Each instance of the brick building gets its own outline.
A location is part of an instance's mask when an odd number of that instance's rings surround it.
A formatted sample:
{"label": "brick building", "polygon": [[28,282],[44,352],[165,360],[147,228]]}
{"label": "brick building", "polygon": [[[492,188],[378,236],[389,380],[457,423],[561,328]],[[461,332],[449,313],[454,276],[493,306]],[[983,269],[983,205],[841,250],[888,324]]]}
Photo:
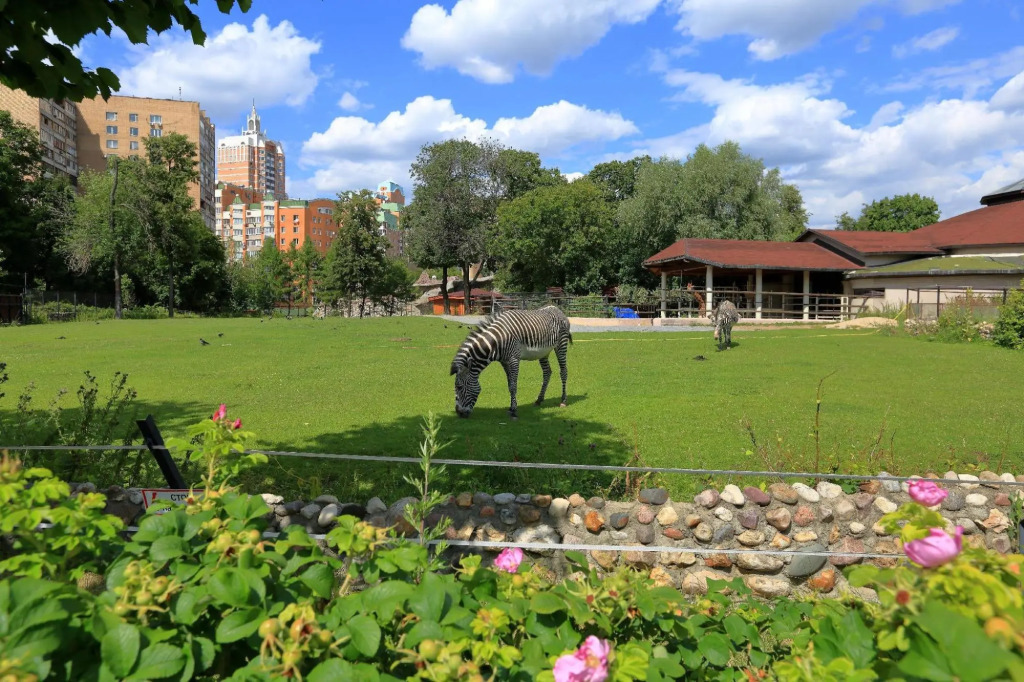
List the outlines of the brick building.
{"label": "brick building", "polygon": [[137,158],[145,155],[145,140],[171,133],[181,133],[197,145],[199,180],[191,185],[190,193],[207,227],[214,231],[216,211],[214,204],[215,174],[215,128],[198,102],[114,95],[105,101],[101,98],[84,100],[76,105],[78,117],[77,145],[79,166],[102,171],[107,168],[107,157]]}
{"label": "brick building", "polygon": [[61,100],[42,99],[29,96],[22,91],[12,89],[0,84],[0,110],[6,110],[11,113],[14,120],[31,128],[38,133],[43,147],[44,172],[56,175],[65,175],[71,178],[72,183],[76,183],[79,169],[76,134],[77,128],[77,113],[73,103]]}
{"label": "brick building", "polygon": [[286,252],[293,246],[300,250],[306,241],[311,241],[321,254],[326,254],[337,232],[333,217],[335,202],[330,199],[297,200],[279,199],[272,193],[263,194],[253,189],[222,182],[218,184],[216,191],[220,210],[216,234],[220,237],[230,260],[241,260],[255,257],[262,248],[265,239],[271,239],[279,251]]}
{"label": "brick building", "polygon": [[389,243],[387,255],[391,257],[398,257],[404,254],[404,236],[401,225],[405,204],[404,192],[400,186],[392,181],[388,180],[380,183],[374,195],[378,205],[377,221],[381,235],[386,237]]}
{"label": "brick building", "polygon": [[269,139],[266,132],[262,128],[259,116],[254,105],[247,119],[246,126],[241,135],[224,137],[219,141],[217,152],[217,177],[219,181],[252,188],[264,193],[273,193],[282,199],[286,198],[285,155],[280,143]]}

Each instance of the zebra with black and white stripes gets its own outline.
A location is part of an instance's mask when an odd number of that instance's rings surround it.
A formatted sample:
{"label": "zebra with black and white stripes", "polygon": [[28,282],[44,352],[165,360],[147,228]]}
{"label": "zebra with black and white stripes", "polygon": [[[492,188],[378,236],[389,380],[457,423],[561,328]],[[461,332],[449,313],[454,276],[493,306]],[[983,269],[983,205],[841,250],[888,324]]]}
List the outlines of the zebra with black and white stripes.
{"label": "zebra with black and white stripes", "polygon": [[559,363],[562,386],[561,407],[565,407],[567,399],[566,391],[567,375],[566,355],[568,345],[572,342],[569,321],[557,306],[547,306],[535,311],[511,310],[486,318],[467,337],[457,352],[451,366],[451,374],[455,376],[455,410],[460,417],[469,418],[480,393],[479,374],[492,362],[499,362],[505,370],[511,400],[509,412],[512,419],[517,419],[517,384],[520,360],[538,360],[543,372],[542,388],[535,404],[542,404],[552,371],[549,360],[550,354],[553,350]]}
{"label": "zebra with black and white stripes", "polygon": [[727,349],[731,348],[731,332],[733,325],[739,321],[740,316],[734,304],[728,300],[722,300],[712,311],[709,317],[711,322],[714,327],[714,339],[718,341],[718,350]]}

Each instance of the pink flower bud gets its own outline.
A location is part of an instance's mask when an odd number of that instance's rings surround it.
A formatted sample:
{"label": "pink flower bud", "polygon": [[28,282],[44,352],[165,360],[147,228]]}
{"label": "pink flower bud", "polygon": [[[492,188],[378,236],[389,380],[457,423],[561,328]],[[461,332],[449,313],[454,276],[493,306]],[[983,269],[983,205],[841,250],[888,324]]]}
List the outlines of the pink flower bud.
{"label": "pink flower bud", "polygon": [[232,427],[235,431],[236,430],[240,429],[242,427],[242,423],[241,419],[237,419],[233,422]]}
{"label": "pink flower bud", "polygon": [[905,553],[910,560],[919,565],[926,568],[934,568],[949,562],[959,554],[962,548],[962,542],[963,528],[957,525],[954,536],[948,535],[944,530],[937,528],[931,528],[929,537],[908,542],[904,546]]}
{"label": "pink flower bud", "polygon": [[610,643],[595,636],[589,636],[575,653],[564,655],[557,659],[553,670],[555,682],[604,682],[608,676],[608,655],[611,649]]}
{"label": "pink flower bud", "polygon": [[226,405],[222,403],[212,416],[211,419],[215,421],[219,421],[226,418]]}
{"label": "pink flower bud", "polygon": [[931,480],[923,479],[915,479],[909,482],[908,490],[910,495],[913,500],[927,507],[931,507],[940,503],[948,496],[948,492],[940,487]]}
{"label": "pink flower bud", "polygon": [[493,566],[499,570],[511,573],[516,573],[523,558],[523,551],[519,548],[506,548],[497,556]]}

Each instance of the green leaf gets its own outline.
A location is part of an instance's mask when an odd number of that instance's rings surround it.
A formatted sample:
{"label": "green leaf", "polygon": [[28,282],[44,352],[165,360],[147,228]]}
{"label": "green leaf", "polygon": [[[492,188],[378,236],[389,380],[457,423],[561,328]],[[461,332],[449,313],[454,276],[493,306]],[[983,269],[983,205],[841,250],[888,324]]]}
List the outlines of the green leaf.
{"label": "green leaf", "polygon": [[530,608],[535,612],[543,615],[555,613],[566,609],[565,601],[549,591],[540,591],[533,596],[530,601]]}
{"label": "green leaf", "polygon": [[115,676],[123,678],[127,676],[134,666],[139,655],[141,638],[139,630],[133,625],[123,624],[105,633],[101,641],[101,653],[103,662]]}
{"label": "green leaf", "polygon": [[723,625],[730,639],[736,644],[746,641],[748,632],[745,621],[737,614],[733,613],[726,617],[723,621]]}
{"label": "green leaf", "polygon": [[718,632],[704,635],[698,642],[698,649],[712,666],[723,667],[729,662],[732,646],[727,638]]}
{"label": "green leaf", "polygon": [[346,661],[337,658],[333,658],[323,662],[316,666],[308,675],[305,679],[309,682],[335,682],[339,680],[351,680],[354,678],[352,665]]}
{"label": "green leaf", "polygon": [[911,649],[900,661],[897,667],[901,671],[914,677],[936,682],[953,682],[956,678],[952,675],[944,654],[933,640],[924,634],[919,634],[913,638]]}
{"label": "green leaf", "polygon": [[214,644],[210,639],[203,637],[195,637],[192,642],[193,654],[196,661],[196,668],[199,672],[203,672],[213,664],[216,653],[216,648]]}
{"label": "green leaf", "polygon": [[213,573],[207,584],[209,595],[230,606],[240,607],[248,605],[250,589],[248,582],[239,569],[231,568],[222,568]]}
{"label": "green leaf", "polygon": [[1006,669],[1013,660],[1013,656],[989,639],[977,622],[934,601],[929,601],[915,620],[935,639],[953,674],[964,682],[972,682],[993,679]]}
{"label": "green leaf", "polygon": [[442,627],[438,623],[430,621],[421,621],[412,627],[405,636],[405,648],[414,648],[422,641],[431,639],[444,641],[446,639]]}
{"label": "green leaf", "polygon": [[360,614],[351,619],[347,624],[350,631],[352,644],[365,658],[372,658],[376,653],[380,643],[381,631],[376,622],[368,616]]}
{"label": "green leaf", "polygon": [[166,678],[175,675],[181,671],[184,666],[186,657],[180,648],[162,643],[150,645],[142,651],[138,667],[127,680],[149,680]]}
{"label": "green leaf", "polygon": [[301,582],[311,589],[316,596],[326,599],[330,599],[335,583],[334,573],[326,563],[320,563],[311,566],[302,573],[299,578]]}
{"label": "green leaf", "polygon": [[391,580],[372,588],[364,593],[366,599],[371,608],[385,620],[389,620],[403,605],[406,599],[413,593],[415,588],[411,584],[398,580]]}
{"label": "green leaf", "polygon": [[442,579],[434,573],[426,573],[417,589],[408,599],[408,606],[410,611],[424,620],[440,621],[446,594],[442,585]]}
{"label": "green leaf", "polygon": [[149,553],[151,559],[156,562],[165,562],[177,557],[184,555],[188,552],[188,545],[182,538],[174,535],[160,537],[151,545]]}
{"label": "green leaf", "polygon": [[217,643],[228,643],[249,637],[257,631],[260,624],[265,619],[265,612],[257,607],[245,610],[232,612],[220,622],[216,630],[215,638]]}

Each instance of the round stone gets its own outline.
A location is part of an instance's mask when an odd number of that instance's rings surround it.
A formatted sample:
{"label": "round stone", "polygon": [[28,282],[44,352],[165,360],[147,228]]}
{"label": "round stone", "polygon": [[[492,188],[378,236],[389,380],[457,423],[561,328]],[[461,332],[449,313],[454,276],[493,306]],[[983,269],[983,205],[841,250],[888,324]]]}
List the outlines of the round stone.
{"label": "round stone", "polygon": [[479,506],[489,505],[493,503],[493,498],[490,494],[483,492],[478,492],[473,495],[473,503]]}
{"label": "round stone", "polygon": [[[864,553],[864,546],[862,541],[856,538],[850,537],[844,537],[837,547],[832,550],[841,553],[851,553],[853,554]],[[831,556],[828,561],[836,566],[845,566],[860,562],[863,558],[856,556]]]}
{"label": "round stone", "polygon": [[713,538],[713,542],[718,543],[724,543],[732,540],[735,535],[735,530],[732,525],[726,525],[719,527],[714,533]]}
{"label": "round stone", "polygon": [[966,495],[965,499],[968,506],[974,506],[979,506],[977,507],[985,506],[989,503],[985,495],[976,493]]}
{"label": "round stone", "polygon": [[865,525],[859,522],[851,522],[849,526],[850,533],[854,535],[859,535],[865,532],[866,528]]}
{"label": "round stone", "polygon": [[1010,506],[1011,502],[1009,496],[1005,493],[1000,492],[995,495],[994,502],[997,506]]}
{"label": "round stone", "polygon": [[791,514],[787,508],[775,508],[766,513],[766,519],[769,524],[778,530],[784,532],[790,528],[792,519]]}
{"label": "round stone", "polygon": [[644,505],[639,508],[637,512],[637,521],[642,524],[647,525],[653,522],[655,518],[653,511],[648,506]]}
{"label": "round stone", "polygon": [[518,494],[515,501],[519,504],[528,504],[531,502],[533,495],[524,493],[522,494]]}
{"label": "round stone", "polygon": [[702,520],[701,516],[694,514],[689,514],[684,518],[684,523],[690,528],[695,528]]}
{"label": "round stone", "polygon": [[807,584],[814,589],[821,592],[826,592],[830,591],[834,588],[836,581],[836,570],[833,568],[828,568],[808,580]]}
{"label": "round stone", "polygon": [[564,498],[557,498],[552,501],[549,510],[549,514],[554,518],[564,518],[567,514],[569,507],[569,501]]}
{"label": "round stone", "polygon": [[524,505],[519,507],[519,518],[524,523],[535,523],[541,519],[541,510],[530,505]]}
{"label": "round stone", "polygon": [[611,540],[615,542],[619,542],[623,543],[627,541],[630,535],[626,532],[621,530],[611,530],[610,533]]}
{"label": "round stone", "polygon": [[738,542],[743,545],[749,547],[754,547],[761,544],[765,541],[765,536],[763,532],[751,530],[746,530],[737,537]]}
{"label": "round stone", "polygon": [[700,522],[694,530],[694,535],[699,541],[708,542],[712,539],[714,532],[711,526],[708,523]]}
{"label": "round stone", "polygon": [[534,495],[531,499],[531,503],[538,507],[543,508],[549,507],[552,502],[552,495],[542,494],[544,495]]}
{"label": "round stone", "polygon": [[663,526],[670,526],[678,521],[678,515],[675,509],[671,505],[666,505],[660,509],[656,517],[658,522]]}
{"label": "round stone", "polygon": [[792,486],[797,492],[799,498],[804,501],[812,504],[820,501],[821,497],[815,490],[802,483],[794,483]]}
{"label": "round stone", "polygon": [[321,510],[317,519],[317,523],[322,527],[327,527],[334,522],[339,514],[339,506],[335,502],[327,505]]}
{"label": "round stone", "polygon": [[585,503],[585,499],[577,493],[573,493],[573,494],[569,496],[568,501],[572,507],[577,507],[581,506]]}
{"label": "round stone", "polygon": [[464,492],[457,495],[456,500],[456,505],[462,508],[466,508],[471,507],[473,503],[472,494],[468,492]]}
{"label": "round stone", "polygon": [[585,517],[585,524],[587,529],[592,533],[597,534],[603,529],[605,522],[602,516],[596,511],[589,511]]}
{"label": "round stone", "polygon": [[663,530],[663,534],[664,536],[674,540],[679,540],[683,539],[684,535],[683,531],[677,528],[670,527]]}
{"label": "round stone", "polygon": [[826,481],[820,481],[815,488],[821,497],[825,499],[836,499],[843,495],[843,490],[839,485]]}
{"label": "round stone", "polygon": [[796,504],[799,499],[797,492],[794,488],[787,484],[782,482],[777,482],[769,486],[768,491],[774,498],[786,504]]}
{"label": "round stone", "polygon": [[731,568],[733,563],[729,556],[725,554],[712,554],[705,559],[705,565],[712,568],[727,569]]}
{"label": "round stone", "polygon": [[758,525],[758,520],[759,520],[757,512],[752,510],[746,510],[739,513],[738,518],[741,526],[747,529],[756,529]]}
{"label": "round stone", "polygon": [[321,511],[321,506],[313,503],[303,506],[300,511],[301,516],[308,520],[312,520],[317,518]]}
{"label": "round stone", "polygon": [[587,500],[587,505],[594,509],[603,509],[605,505],[605,499],[595,496]]}
{"label": "round stone", "polygon": [[744,582],[751,591],[760,596],[766,598],[776,598],[783,597],[789,594],[792,589],[790,582],[784,579],[758,575],[752,575],[744,578]]}
{"label": "round stone", "polygon": [[719,506],[713,512],[716,517],[722,521],[729,522],[733,520],[733,513],[729,510],[724,507]]}
{"label": "round stone", "polygon": [[[881,486],[886,492],[893,493],[900,492],[901,488],[901,484],[899,481],[891,480],[881,481]],[[887,477],[892,475],[886,471],[882,471],[877,475]]]}
{"label": "round stone", "polygon": [[736,556],[735,562],[737,566],[744,570],[763,572],[774,572],[780,570],[783,565],[783,561],[776,556],[751,553],[741,553]]}
{"label": "round stone", "polygon": [[957,489],[950,489],[947,496],[941,503],[942,509],[949,511],[957,511],[962,510],[966,502],[964,493]]}
{"label": "round stone", "polygon": [[826,563],[827,557],[823,555],[809,554],[812,552],[826,552],[826,548],[819,543],[814,543],[792,553],[793,557],[785,572],[786,575],[795,578],[801,578],[809,576],[815,573],[823,567]]}
{"label": "round stone", "polygon": [[722,500],[738,507],[743,505],[746,502],[743,494],[737,486],[733,484],[729,484],[724,487],[720,496]]}
{"label": "round stone", "polygon": [[885,514],[894,512],[898,509],[898,505],[884,497],[877,497],[873,503],[877,510]]}
{"label": "round stone", "polygon": [[662,488],[648,488],[641,490],[638,496],[641,503],[652,505],[661,505],[667,503],[669,498],[668,492]]}
{"label": "round stone", "polygon": [[771,496],[757,487],[749,486],[743,489],[743,496],[748,500],[760,506],[766,506],[771,503]]}
{"label": "round stone", "polygon": [[651,526],[642,525],[637,527],[636,534],[637,541],[645,545],[648,545],[652,543],[655,537],[654,530]]}
{"label": "round stone", "polygon": [[515,524],[517,519],[517,511],[512,507],[505,506],[501,508],[499,512],[499,517],[502,522],[508,525]]}
{"label": "round stone", "polygon": [[713,489],[708,489],[703,491],[694,498],[695,503],[701,506],[709,509],[714,507],[719,501],[720,497],[717,491]]}
{"label": "round stone", "polygon": [[805,505],[800,505],[793,519],[794,523],[799,526],[807,526],[814,522],[815,518],[815,514],[813,508]]}
{"label": "round stone", "polygon": [[816,532],[812,531],[799,531],[793,535],[793,540],[800,543],[811,542],[817,540],[817,536]]}
{"label": "round stone", "polygon": [[615,513],[610,515],[609,520],[609,524],[616,529],[623,529],[628,523],[629,519],[629,515],[625,513]]}
{"label": "round stone", "polygon": [[370,515],[383,513],[387,511],[387,505],[378,497],[373,497],[368,501],[366,506],[367,514]]}
{"label": "round stone", "polygon": [[857,513],[857,508],[850,500],[842,499],[836,504],[834,512],[839,519],[842,520],[849,519]]}
{"label": "round stone", "polygon": [[501,505],[505,505],[513,503],[516,499],[516,495],[512,493],[501,493],[494,496],[494,503]]}

